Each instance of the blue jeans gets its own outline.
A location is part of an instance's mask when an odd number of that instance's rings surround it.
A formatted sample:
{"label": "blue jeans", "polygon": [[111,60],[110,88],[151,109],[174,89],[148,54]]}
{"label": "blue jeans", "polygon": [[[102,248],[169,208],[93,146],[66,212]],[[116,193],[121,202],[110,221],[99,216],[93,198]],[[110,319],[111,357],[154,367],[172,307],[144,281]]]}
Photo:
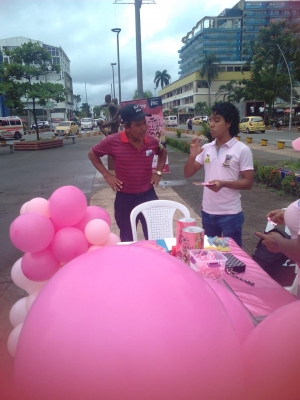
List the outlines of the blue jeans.
{"label": "blue jeans", "polygon": [[229,237],[233,239],[241,248],[242,246],[242,227],[244,220],[244,216],[243,212],[235,214],[227,215],[217,215],[209,214],[203,211],[202,212],[202,225],[205,231],[205,234],[210,237],[218,236],[219,237]]}

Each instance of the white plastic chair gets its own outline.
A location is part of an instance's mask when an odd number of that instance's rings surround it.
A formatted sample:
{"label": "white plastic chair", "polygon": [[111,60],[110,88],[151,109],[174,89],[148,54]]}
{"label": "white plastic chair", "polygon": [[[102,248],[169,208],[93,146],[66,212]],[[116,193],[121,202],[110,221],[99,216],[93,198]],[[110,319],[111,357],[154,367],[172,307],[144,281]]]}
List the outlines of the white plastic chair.
{"label": "white plastic chair", "polygon": [[[283,287],[287,290],[292,294],[296,296],[297,296],[298,290],[298,280],[299,268],[297,264],[295,264],[295,278],[292,284],[292,285]],[[273,229],[274,229],[275,226],[271,223],[268,220],[265,230],[266,233]],[[284,229],[286,233],[290,235],[290,231],[286,225]],[[286,208],[282,208],[282,210],[286,210]]]}
{"label": "white plastic chair", "polygon": [[171,238],[174,237],[173,224],[173,218],[174,214],[177,209],[181,211],[186,218],[190,218],[190,213],[186,206],[174,201],[166,200],[153,200],[141,204],[135,207],[132,211],[130,217],[131,226],[133,235],[133,240],[137,242],[137,237],[136,220],[137,216],[141,211],[144,216],[146,221],[148,232],[148,239],[151,240],[167,238]]}

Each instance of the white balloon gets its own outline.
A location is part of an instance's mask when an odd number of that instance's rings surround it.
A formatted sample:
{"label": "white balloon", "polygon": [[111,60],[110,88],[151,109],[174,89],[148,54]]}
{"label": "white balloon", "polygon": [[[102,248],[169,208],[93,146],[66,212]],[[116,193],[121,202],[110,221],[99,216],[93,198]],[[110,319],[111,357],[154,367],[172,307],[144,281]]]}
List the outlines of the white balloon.
{"label": "white balloon", "polygon": [[29,202],[27,202],[23,204],[20,210],[20,215],[21,215],[27,212],[27,206]]}
{"label": "white balloon", "polygon": [[27,313],[26,303],[27,301],[27,297],[22,297],[24,298],[19,299],[12,307],[9,314],[9,319],[13,327],[15,327],[21,323],[23,323],[26,317]]}
{"label": "white balloon", "polygon": [[43,287],[47,281],[39,282],[35,282],[26,278],[22,271],[21,265],[22,259],[23,258],[21,258],[17,260],[13,266],[11,271],[11,275],[12,279],[16,286],[21,287],[19,288],[23,289],[30,294],[34,291]]}
{"label": "white balloon", "polygon": [[36,290],[30,294],[27,298],[26,305],[27,312],[28,312],[38,295],[41,289],[38,289]]}
{"label": "white balloon", "polygon": [[19,338],[23,325],[23,323],[17,325],[11,332],[8,338],[7,345],[7,346],[8,351],[13,358],[15,355],[18,342]]}
{"label": "white balloon", "polygon": [[48,200],[47,200],[43,198],[37,197],[38,198],[34,198],[29,201],[26,208],[26,212],[35,212],[45,216],[49,218],[50,216],[49,209],[49,205]]}

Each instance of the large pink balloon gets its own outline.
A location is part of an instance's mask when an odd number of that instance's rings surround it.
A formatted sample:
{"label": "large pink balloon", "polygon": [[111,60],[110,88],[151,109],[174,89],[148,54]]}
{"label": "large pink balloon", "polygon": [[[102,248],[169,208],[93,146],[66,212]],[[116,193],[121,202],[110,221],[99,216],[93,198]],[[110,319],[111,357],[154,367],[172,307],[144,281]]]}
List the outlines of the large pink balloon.
{"label": "large pink balloon", "polygon": [[243,348],[244,361],[246,374],[247,391],[248,397],[244,397],[248,400],[258,399],[261,400],[281,400],[283,399],[296,400],[300,399],[300,383],[299,376],[300,354],[300,345],[299,341],[300,335],[300,302],[298,301],[284,306],[273,312],[254,329],[245,342]]}
{"label": "large pink balloon", "polygon": [[106,210],[100,207],[96,206],[88,206],[86,212],[84,216],[79,223],[74,226],[75,227],[83,231],[84,232],[87,223],[92,220],[95,219],[101,219],[105,221],[110,227],[111,225],[111,220],[110,216]]}
{"label": "large pink balloon", "polygon": [[53,239],[55,230],[53,225],[51,221],[46,217],[37,213],[30,212],[26,212],[15,219],[12,223],[10,227],[10,238],[15,247],[24,252],[38,252],[48,247]]}
{"label": "large pink balloon", "polygon": [[236,333],[242,344],[253,330],[255,326],[251,317],[244,305],[239,301],[237,297],[226,288],[222,282],[217,282],[211,279],[207,279],[207,281],[214,290],[220,299],[227,312],[233,324]]}
{"label": "large pink balloon", "polygon": [[16,286],[28,292],[29,294],[35,292],[33,291],[39,290],[45,285],[46,281],[42,282],[37,282],[27,279],[23,273],[21,265],[22,263],[22,258],[19,258],[14,264],[12,268],[11,273],[12,280]]}
{"label": "large pink balloon", "polygon": [[72,186],[63,186],[56,190],[51,196],[49,200],[49,211],[51,219],[57,229],[73,226],[79,222],[84,216],[86,212],[87,208],[87,201],[86,197],[82,191],[76,187]]}
{"label": "large pink balloon", "polygon": [[99,219],[96,219],[89,221],[86,226],[84,232],[88,242],[94,245],[101,245],[105,243],[108,240],[110,232],[110,228],[108,224],[103,220]]}
{"label": "large pink balloon", "polygon": [[37,197],[38,198],[34,198],[27,203],[26,212],[35,212],[45,216],[49,218],[49,205],[48,200],[47,200],[43,198]]}
{"label": "large pink balloon", "polygon": [[63,228],[56,232],[55,236],[52,242],[51,247],[52,252],[55,258],[64,263],[66,263],[88,251],[88,243],[85,236],[82,231],[78,229],[73,227]]}
{"label": "large pink balloon", "polygon": [[22,265],[21,263],[22,270],[25,276],[29,279],[33,281],[39,281],[37,282],[48,280],[57,272],[60,266],[60,261],[55,258],[52,252],[50,247],[40,252],[34,253],[25,253],[22,259]]}
{"label": "large pink balloon", "polygon": [[58,395],[62,399],[117,399],[146,400],[235,399],[244,399],[242,387],[243,381],[239,342],[226,311],[212,289],[199,275],[175,258],[165,253],[139,246],[110,246],[84,254],[66,265],[51,278],[39,294],[26,317],[19,341],[15,361],[15,378],[16,386],[22,395],[26,393],[28,398],[55,399]]}

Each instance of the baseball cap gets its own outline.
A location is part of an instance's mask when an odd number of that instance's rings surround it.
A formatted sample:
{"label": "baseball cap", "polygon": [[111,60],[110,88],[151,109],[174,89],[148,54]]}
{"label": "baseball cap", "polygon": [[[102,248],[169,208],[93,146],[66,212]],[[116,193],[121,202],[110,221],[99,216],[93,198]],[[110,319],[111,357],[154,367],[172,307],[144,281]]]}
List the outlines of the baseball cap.
{"label": "baseball cap", "polygon": [[136,104],[131,104],[124,106],[121,110],[121,117],[122,121],[127,121],[125,122],[134,121],[139,121],[146,117],[147,116],[151,117],[151,114],[145,114],[140,106]]}

